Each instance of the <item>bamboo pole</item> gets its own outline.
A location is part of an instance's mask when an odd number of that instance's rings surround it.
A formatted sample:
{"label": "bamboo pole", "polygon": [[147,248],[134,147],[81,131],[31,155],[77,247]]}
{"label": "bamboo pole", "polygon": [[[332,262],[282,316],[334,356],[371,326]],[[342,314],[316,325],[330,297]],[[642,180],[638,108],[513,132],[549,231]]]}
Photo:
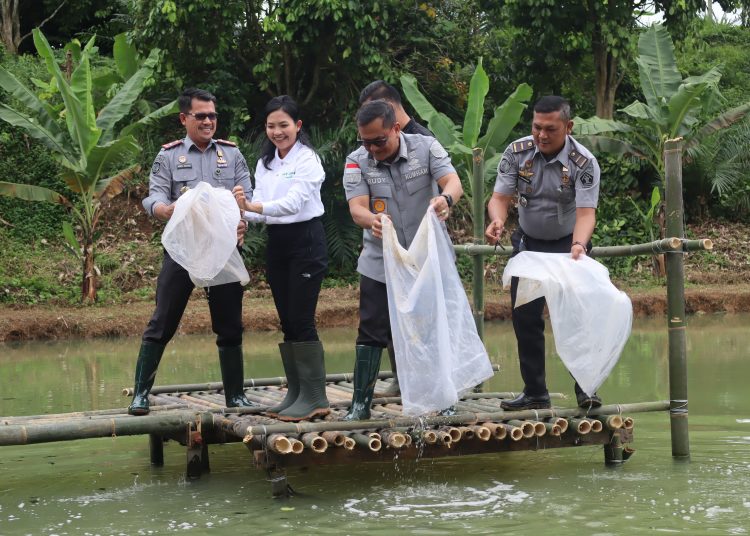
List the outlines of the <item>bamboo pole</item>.
{"label": "bamboo pole", "polygon": [[602,432],[604,424],[598,419],[587,419],[591,426],[591,432],[596,433]]}
{"label": "bamboo pole", "polygon": [[353,432],[348,435],[356,444],[360,446],[368,449],[372,451],[372,452],[376,452],[380,450],[382,445],[380,439],[366,435],[357,432]]}
{"label": "bamboo pole", "polygon": [[501,426],[506,429],[506,434],[510,436],[513,441],[518,441],[524,437],[524,434],[521,428],[505,423],[501,423]]}
{"label": "bamboo pole", "polygon": [[545,423],[537,421],[532,423],[534,427],[534,431],[536,436],[541,437],[545,435],[547,431],[547,429],[545,425]]}
{"label": "bamboo pole", "polygon": [[473,431],[475,437],[481,441],[488,441],[492,436],[491,430],[484,426],[480,426],[474,425],[470,427]]}
{"label": "bamboo pole", "polygon": [[[155,386],[151,389],[150,393],[155,394],[179,392],[205,391],[213,391],[223,389],[223,382],[207,382],[209,383],[182,384]],[[249,388],[271,386],[283,386],[287,384],[286,377],[272,377],[268,378],[244,379],[244,387]],[[353,373],[339,373],[326,375],[326,383],[334,383],[344,381],[353,382]],[[378,379],[388,379],[393,377],[392,371],[383,371],[378,373]],[[123,388],[122,393],[125,396],[133,396],[133,388]]]}
{"label": "bamboo pole", "polygon": [[320,435],[330,444],[332,444],[336,447],[343,447],[345,441],[345,437],[342,433],[334,431],[327,431],[329,432],[324,432]]}
{"label": "bamboo pole", "polygon": [[[683,252],[672,252],[666,255],[669,359],[670,415],[672,450],[673,457],[686,458],[690,456],[688,422],[687,364]],[[682,154],[683,144],[681,138],[666,141],[664,150],[666,209],[666,233],[671,236],[684,237],[682,176]]]}
{"label": "bamboo pole", "polygon": [[583,435],[587,434],[591,432],[591,422],[584,418],[572,418],[568,420],[570,424],[577,433]]}
{"label": "bamboo pole", "polygon": [[528,438],[535,436],[535,428],[533,423],[529,421],[524,421],[516,419],[507,420],[507,424],[520,429],[523,435],[523,437]]}
{"label": "bamboo pole", "polygon": [[[713,242],[709,239],[685,240],[675,236],[641,244],[615,246],[595,247],[587,254],[591,257],[617,257],[643,255],[651,255],[676,251],[698,251],[702,250],[709,251],[713,249]],[[465,244],[454,245],[454,252],[474,256],[485,255],[508,256],[512,255],[512,246],[508,245],[503,249],[487,245]]]}
{"label": "bamboo pole", "polygon": [[406,446],[407,440],[407,436],[401,432],[390,430],[384,430],[382,434],[381,439],[385,444],[391,448],[398,449],[402,448]]}
{"label": "bamboo pole", "polygon": [[[559,408],[513,411],[485,412],[463,412],[448,416],[411,417],[405,416],[388,419],[374,419],[359,421],[331,421],[248,425],[246,433],[253,435],[267,435],[273,433],[287,433],[296,434],[315,431],[342,431],[417,426],[435,426],[454,425],[490,421],[503,421],[511,419],[533,419],[537,420],[555,417],[578,417],[664,411],[669,409],[669,401],[655,401],[624,404],[611,404],[592,409],[574,408]],[[2,438],[2,427],[0,427],[0,438]]]}
{"label": "bamboo pole", "polygon": [[557,425],[560,429],[561,434],[567,431],[569,425],[568,421],[564,418],[558,417],[554,417],[545,420],[548,422]]}
{"label": "bamboo pole", "polygon": [[326,439],[320,435],[316,433],[307,433],[302,435],[301,439],[304,446],[316,453],[324,453],[328,447],[328,443]]}
{"label": "bamboo pole", "polygon": [[623,427],[623,418],[619,415],[613,415],[609,416],[602,416],[596,418],[600,421],[610,430],[616,430]]}
{"label": "bamboo pole", "polygon": [[562,432],[561,428],[558,424],[550,422],[544,422],[543,424],[545,427],[547,432],[552,436],[560,436]]}
{"label": "bamboo pole", "polygon": [[622,427],[625,429],[629,430],[633,428],[634,424],[634,419],[631,417],[624,417],[622,423]]}
{"label": "bamboo pole", "polygon": [[481,426],[489,430],[493,437],[499,440],[501,440],[505,438],[507,434],[506,428],[500,424],[496,423],[488,422],[484,422]]}
{"label": "bamboo pole", "polygon": [[287,437],[282,434],[271,434],[266,441],[268,449],[276,453],[284,455],[288,454],[292,452],[292,447],[291,440]]}
{"label": "bamboo pole", "polygon": [[[484,195],[484,150],[480,148],[473,148],[472,153],[473,170],[472,181],[472,200],[473,208],[472,212],[473,228],[473,240],[475,245],[482,245],[484,241],[485,218]],[[484,257],[481,253],[473,256],[472,287],[473,313],[477,331],[480,339],[484,340]]]}

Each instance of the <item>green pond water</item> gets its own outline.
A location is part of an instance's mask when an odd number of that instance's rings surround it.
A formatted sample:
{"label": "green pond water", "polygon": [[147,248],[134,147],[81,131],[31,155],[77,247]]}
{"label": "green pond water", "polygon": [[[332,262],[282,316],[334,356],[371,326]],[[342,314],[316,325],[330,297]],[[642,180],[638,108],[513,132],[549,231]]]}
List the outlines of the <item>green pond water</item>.
{"label": "green pond water", "polygon": [[[252,467],[249,452],[240,444],[210,446],[211,473],[196,481],[185,480],[185,449],[172,441],[165,446],[165,467],[150,468],[147,437],[119,437],[17,447],[0,447],[0,535],[283,534],[519,534],[592,535],[673,533],[686,534],[749,534],[750,522],[750,315],[691,317],[688,330],[691,461],[678,463],[671,458],[668,414],[635,414],[635,455],[620,468],[605,467],[602,447],[572,448],[390,463],[316,467],[289,470],[289,482],[298,494],[290,500],[273,500],[264,474]],[[124,407],[128,400],[120,395],[121,387],[130,386],[139,339],[125,339],[0,345],[0,415],[26,415]],[[664,319],[638,320],[618,365],[599,392],[607,404],[668,399],[667,336]],[[201,382],[220,379],[213,337],[178,336],[168,348],[156,384]],[[486,387],[491,391],[519,390],[521,386],[515,354],[515,342],[509,322],[487,325],[486,340],[490,358],[502,368]],[[276,376],[282,374],[276,346],[277,333],[246,333],[246,377]],[[351,371],[353,330],[323,330],[328,372]],[[562,366],[548,337],[549,390],[572,395],[572,381]]]}

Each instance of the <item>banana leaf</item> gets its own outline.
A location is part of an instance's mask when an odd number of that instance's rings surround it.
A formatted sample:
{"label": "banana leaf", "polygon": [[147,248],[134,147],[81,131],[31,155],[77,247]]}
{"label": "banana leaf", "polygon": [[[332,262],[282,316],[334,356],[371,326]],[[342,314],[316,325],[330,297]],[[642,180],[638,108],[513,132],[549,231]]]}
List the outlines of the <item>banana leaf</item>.
{"label": "banana leaf", "polygon": [[503,151],[505,143],[512,130],[520,119],[522,113],[527,108],[527,104],[533,93],[532,87],[525,83],[521,83],[515,90],[503,103],[495,109],[493,117],[488,124],[485,134],[479,139],[478,144],[487,154],[491,149],[499,153]]}
{"label": "banana leaf", "polygon": [[71,203],[62,195],[50,189],[38,186],[5,182],[0,180],[0,195],[30,201],[41,201],[64,205],[70,207]]}
{"label": "banana leaf", "polygon": [[475,69],[474,73],[470,82],[467,108],[464,119],[463,130],[463,135],[464,145],[470,148],[475,146],[481,129],[484,112],[484,104],[485,98],[489,90],[489,79],[482,66],[482,59],[480,58]]}
{"label": "banana leaf", "polygon": [[639,39],[638,46],[639,56],[636,61],[638,65],[642,90],[648,104],[651,108],[661,106],[676,92],[683,81],[676,63],[673,44],[670,35],[662,25],[653,25],[644,32]]}
{"label": "banana leaf", "polygon": [[439,112],[435,109],[418,89],[416,79],[411,75],[405,73],[400,79],[404,93],[410,103],[414,108],[418,115],[428,123],[429,129],[433,132],[440,143],[445,147],[449,147],[457,142],[462,143],[457,127],[445,114]]}
{"label": "banana leaf", "polygon": [[137,56],[137,51],[134,45],[128,42],[126,33],[122,33],[115,36],[114,41],[113,54],[117,70],[124,81],[132,77],[138,69]]}

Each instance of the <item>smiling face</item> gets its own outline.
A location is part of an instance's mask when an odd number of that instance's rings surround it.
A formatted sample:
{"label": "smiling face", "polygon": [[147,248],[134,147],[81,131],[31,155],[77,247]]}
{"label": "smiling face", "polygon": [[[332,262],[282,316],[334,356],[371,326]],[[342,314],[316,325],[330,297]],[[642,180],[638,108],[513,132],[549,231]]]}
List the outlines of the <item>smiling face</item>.
{"label": "smiling face", "polygon": [[[187,113],[180,113],[180,121],[185,126],[187,134],[196,146],[203,150],[208,146],[216,130],[217,124],[215,105],[212,101],[206,101],[194,98],[191,100],[191,110]],[[213,113],[213,119],[205,115]],[[201,119],[196,118],[197,114]]]}
{"label": "smiling face", "polygon": [[565,145],[566,137],[572,130],[573,122],[561,120],[559,111],[544,113],[534,112],[532,126],[532,135],[535,143],[541,153],[546,156],[555,156]]}
{"label": "smiling face", "polygon": [[358,125],[358,132],[362,144],[377,161],[386,161],[390,160],[398,154],[400,140],[399,136],[400,128],[398,123],[394,123],[392,127],[388,129],[384,127],[382,118],[378,118],[365,125]]}
{"label": "smiling face", "polygon": [[266,133],[269,139],[277,148],[281,158],[285,157],[297,141],[297,136],[302,124],[301,119],[295,122],[291,116],[282,109],[278,109],[267,115],[266,122]]}

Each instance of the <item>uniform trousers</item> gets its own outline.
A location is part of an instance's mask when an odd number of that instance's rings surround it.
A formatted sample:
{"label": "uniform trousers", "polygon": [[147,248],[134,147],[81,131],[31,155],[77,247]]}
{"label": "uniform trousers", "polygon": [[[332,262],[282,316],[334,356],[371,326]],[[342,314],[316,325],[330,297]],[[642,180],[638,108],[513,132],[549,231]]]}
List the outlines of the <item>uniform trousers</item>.
{"label": "uniform trousers", "polygon": [[283,333],[285,342],[306,342],[319,340],[315,322],[315,312],[322,282],[328,270],[328,259],[325,232],[320,218],[316,217],[308,221],[285,224],[268,225],[267,263],[266,276],[271,289]]}
{"label": "uniform trousers", "polygon": [[[156,308],[142,337],[143,341],[166,345],[175,334],[191,294],[195,286],[190,279],[188,272],[165,252],[161,270],[157,280],[156,301]],[[220,347],[241,346],[243,329],[241,316],[243,288],[239,282],[235,282],[206,288],[212,324],[212,330],[217,335],[216,344]]]}
{"label": "uniform trousers", "polygon": [[389,316],[387,289],[386,284],[360,274],[360,300],[359,309],[360,319],[356,344],[361,345],[384,348],[388,346],[392,339]]}
{"label": "uniform trousers", "polygon": [[[530,396],[539,396],[547,394],[545,364],[545,340],[544,335],[545,323],[543,317],[544,306],[546,302],[544,296],[516,308],[515,305],[518,285],[519,281],[518,277],[512,277],[511,284],[512,320],[517,342],[521,375],[525,384],[524,393]],[[514,231],[511,237],[513,248],[513,256],[524,250],[540,252],[557,253],[569,253],[572,246],[572,234],[556,240],[542,240],[529,237],[519,228]],[[576,394],[582,391],[576,382],[575,387]],[[587,249],[591,247],[589,242]]]}

